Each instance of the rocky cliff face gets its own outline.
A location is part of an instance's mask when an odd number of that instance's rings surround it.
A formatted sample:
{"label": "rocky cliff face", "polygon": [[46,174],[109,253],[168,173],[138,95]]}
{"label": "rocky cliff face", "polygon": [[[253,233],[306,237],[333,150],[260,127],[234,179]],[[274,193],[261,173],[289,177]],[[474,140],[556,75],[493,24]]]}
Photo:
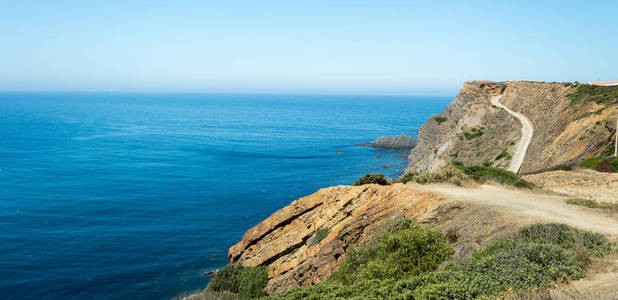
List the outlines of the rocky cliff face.
{"label": "rocky cliff face", "polygon": [[[439,198],[428,193],[408,189],[401,185],[390,186],[366,185],[364,186],[339,186],[322,189],[312,195],[298,199],[248,231],[243,237],[242,241],[230,248],[228,255],[231,262],[246,266],[268,265],[270,280],[266,289],[269,293],[278,293],[296,286],[306,286],[325,280],[342,260],[346,249],[360,243],[386,223],[402,216],[413,217],[431,210],[440,202]],[[317,243],[314,238],[319,229],[328,230],[328,235]]]}
{"label": "rocky cliff face", "polygon": [[503,83],[481,81],[465,82],[463,89],[452,103],[442,112],[430,118],[420,129],[417,147],[411,151],[409,169],[417,171],[429,169],[436,169],[455,160],[471,164],[481,164],[485,163],[504,168],[508,167],[516,144],[521,137],[519,121],[501,109],[492,105],[490,99],[498,95],[502,95],[500,102],[514,111],[522,113],[528,117],[534,126],[534,135],[519,173],[527,173],[546,169],[598,155],[610,142],[616,130],[612,120],[618,112],[618,107],[614,104],[598,104],[592,101],[573,104],[570,96],[577,91],[577,85],[558,83],[548,83],[524,81],[515,81]]}
{"label": "rocky cliff face", "polygon": [[[231,263],[243,266],[268,266],[269,279],[266,290],[269,294],[280,293],[295,287],[308,286],[326,280],[344,259],[347,251],[370,240],[373,234],[388,227],[397,218],[404,216],[446,232],[455,232],[456,240],[451,242],[455,252],[455,259],[465,258],[474,251],[496,238],[514,231],[528,221],[486,206],[449,200],[413,185],[396,184],[385,186],[371,185],[360,186],[339,186],[322,189],[312,195],[296,200],[246,232],[241,241],[229,249],[228,256]],[[535,131],[521,170],[526,173],[597,155],[610,143],[615,131],[611,121],[618,112],[618,106],[613,101],[609,105],[585,102],[573,105],[570,96],[578,88],[568,84],[529,82],[511,82],[503,83],[476,81],[466,83],[457,98],[442,112],[432,117],[421,127],[418,144],[410,155],[410,169],[417,170],[436,169],[455,160],[471,164],[490,163],[495,166],[507,167],[515,145],[520,138],[520,122],[502,109],[492,106],[491,98],[502,94],[500,102],[515,111],[523,113],[533,124]]]}
{"label": "rocky cliff face", "polygon": [[[374,233],[385,229],[397,218],[404,216],[414,219],[418,222],[444,230],[451,229],[457,231],[457,241],[453,244],[456,259],[468,256],[476,249],[497,237],[515,230],[520,220],[512,220],[490,209],[478,207],[469,204],[450,202],[436,194],[416,189],[411,185],[396,184],[388,186],[371,185],[357,186],[339,186],[322,189],[312,195],[298,199],[286,207],[278,211],[247,232],[239,243],[230,248],[228,255],[230,262],[245,266],[269,265],[269,281],[265,290],[270,294],[280,293],[295,287],[309,286],[327,279],[340,263],[344,260],[346,251],[368,241]],[[329,232],[322,240],[315,240],[319,230]],[[487,226],[495,228],[488,232]]]}

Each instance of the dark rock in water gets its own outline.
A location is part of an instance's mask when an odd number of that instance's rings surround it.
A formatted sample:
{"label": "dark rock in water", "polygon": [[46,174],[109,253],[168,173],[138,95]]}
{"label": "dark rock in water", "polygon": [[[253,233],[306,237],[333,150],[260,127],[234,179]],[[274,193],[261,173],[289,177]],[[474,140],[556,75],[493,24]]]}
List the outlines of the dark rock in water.
{"label": "dark rock in water", "polygon": [[220,269],[214,269],[216,270],[212,270],[205,272],[204,273],[204,274],[212,278],[213,277],[216,275],[219,270]]}
{"label": "dark rock in water", "polygon": [[389,136],[383,136],[369,143],[362,143],[357,145],[387,148],[411,149],[416,146],[417,142],[415,138],[402,134],[402,135],[387,137]]}

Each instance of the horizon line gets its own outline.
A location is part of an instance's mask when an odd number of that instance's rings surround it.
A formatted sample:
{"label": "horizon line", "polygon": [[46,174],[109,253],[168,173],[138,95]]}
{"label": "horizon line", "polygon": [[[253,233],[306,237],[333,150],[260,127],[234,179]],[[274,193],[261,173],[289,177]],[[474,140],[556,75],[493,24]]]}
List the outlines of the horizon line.
{"label": "horizon line", "polygon": [[100,93],[119,94],[123,93],[130,94],[192,94],[233,95],[313,95],[336,96],[376,96],[399,97],[408,97],[412,96],[419,97],[453,97],[457,95],[443,93],[437,94],[420,94],[398,93],[367,93],[345,92],[277,92],[255,91],[240,91],[236,92],[230,91],[159,91],[137,90],[8,90],[0,89],[0,93]]}

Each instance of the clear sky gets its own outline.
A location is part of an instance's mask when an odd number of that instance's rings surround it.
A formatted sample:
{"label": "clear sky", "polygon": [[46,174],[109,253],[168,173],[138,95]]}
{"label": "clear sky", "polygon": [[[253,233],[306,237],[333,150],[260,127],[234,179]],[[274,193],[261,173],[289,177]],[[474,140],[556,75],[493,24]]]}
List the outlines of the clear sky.
{"label": "clear sky", "polygon": [[113,91],[340,93],[454,95],[466,80],[500,80],[518,79],[554,81],[618,80],[618,1],[348,1],[328,0],[295,1],[291,0],[219,1],[55,1],[0,0],[0,90],[90,90]]}

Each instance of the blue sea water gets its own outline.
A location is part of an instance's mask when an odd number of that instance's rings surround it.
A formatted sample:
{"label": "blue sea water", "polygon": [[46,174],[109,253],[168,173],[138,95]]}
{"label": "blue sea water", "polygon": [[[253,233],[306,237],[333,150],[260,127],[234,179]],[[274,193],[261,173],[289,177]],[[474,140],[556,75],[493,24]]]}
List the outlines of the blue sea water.
{"label": "blue sea water", "polygon": [[245,231],[295,199],[327,186],[351,183],[366,172],[379,172],[394,177],[405,167],[404,153],[353,145],[385,135],[411,134],[432,114],[441,111],[451,99],[446,97],[397,97],[375,96],[183,94],[92,93],[2,93],[0,98],[0,299],[168,299],[182,292],[204,288],[209,279],[204,273],[227,263],[227,249],[239,240]]}

